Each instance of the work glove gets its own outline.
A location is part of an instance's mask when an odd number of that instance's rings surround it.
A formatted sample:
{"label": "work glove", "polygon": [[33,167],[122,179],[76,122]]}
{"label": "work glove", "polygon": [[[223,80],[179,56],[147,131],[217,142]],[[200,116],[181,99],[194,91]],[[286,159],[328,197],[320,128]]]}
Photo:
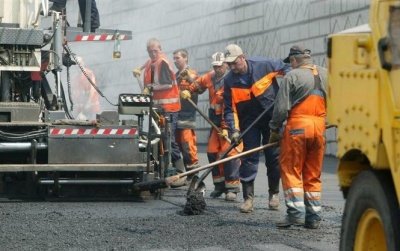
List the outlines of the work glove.
{"label": "work glove", "polygon": [[142,94],[148,94],[146,95],[150,94],[150,92],[149,88],[145,87],[142,92]]}
{"label": "work glove", "polygon": [[230,141],[231,139],[231,142],[236,144],[237,145],[241,142],[239,141],[240,133],[238,132],[234,132],[231,136]]}
{"label": "work glove", "polygon": [[186,90],[184,90],[180,93],[180,97],[183,99],[189,99],[191,98],[191,94],[190,91]]}
{"label": "work glove", "polygon": [[219,132],[220,137],[224,138],[228,138],[228,129],[223,129],[222,129],[220,134]]}
{"label": "work glove", "polygon": [[191,76],[190,75],[189,71],[187,69],[185,70],[180,73],[180,78],[181,76],[182,80],[186,80],[187,82],[192,83],[193,80]]}
{"label": "work glove", "polygon": [[180,77],[183,79],[187,79],[189,76],[189,71],[186,69],[181,72],[180,73]]}
{"label": "work glove", "polygon": [[137,68],[133,70],[133,75],[134,73],[135,77],[139,77],[141,74],[141,68],[139,68],[141,67]]}
{"label": "work glove", "polygon": [[280,139],[279,131],[277,131],[271,130],[270,133],[269,141],[270,145],[272,143],[279,143]]}

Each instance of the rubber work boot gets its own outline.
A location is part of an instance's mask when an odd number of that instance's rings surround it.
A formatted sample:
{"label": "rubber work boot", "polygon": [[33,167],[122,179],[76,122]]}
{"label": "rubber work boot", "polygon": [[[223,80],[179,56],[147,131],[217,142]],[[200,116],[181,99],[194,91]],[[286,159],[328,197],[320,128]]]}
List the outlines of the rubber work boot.
{"label": "rubber work boot", "polygon": [[225,200],[228,201],[235,201],[237,197],[237,194],[233,192],[228,192],[225,197]]}
{"label": "rubber work boot", "polygon": [[[53,3],[51,7],[50,7],[48,11],[49,11],[48,15],[50,16],[50,14],[51,16],[50,11],[61,12],[62,12],[62,10],[66,8],[65,4],[59,3]],[[43,9],[40,13],[40,15],[44,15]]]}
{"label": "rubber work boot", "polygon": [[287,228],[293,225],[296,226],[304,226],[305,224],[305,223],[304,219],[296,218],[292,218],[288,216],[287,216],[281,220],[276,222],[275,225],[280,228]]}
{"label": "rubber work boot", "polygon": [[210,193],[210,197],[213,198],[217,198],[221,196],[224,192],[225,191],[214,189],[216,190],[214,190]]}
{"label": "rubber work boot", "polygon": [[280,203],[278,194],[270,194],[269,197],[269,209],[272,210],[278,210],[279,208]]}
{"label": "rubber work boot", "polygon": [[317,221],[319,220],[311,222],[310,221],[306,221],[304,225],[305,228],[312,229],[318,229],[320,226],[320,222],[322,221]]}
{"label": "rubber work boot", "polygon": [[[200,166],[198,162],[195,163],[191,165],[186,166],[186,171],[191,171],[191,170],[199,167]],[[191,182],[192,178],[198,174],[198,172],[192,174],[190,174],[187,176],[187,180],[186,183],[189,185]]]}
{"label": "rubber work boot", "polygon": [[250,182],[244,183],[243,181],[242,186],[244,202],[240,208],[240,212],[243,213],[249,213],[253,211],[254,189],[254,182]]}
{"label": "rubber work boot", "polygon": [[279,205],[280,203],[278,194],[279,192],[279,178],[278,180],[274,180],[268,177],[269,195],[269,203],[268,203],[270,211],[271,210],[277,210],[279,209]]}
{"label": "rubber work boot", "polygon": [[[173,164],[176,169],[178,174],[181,173],[183,173],[185,170],[184,163],[182,158],[177,160],[173,163]],[[171,189],[172,188],[176,188],[181,187],[186,185],[186,177],[183,177],[170,184]]]}

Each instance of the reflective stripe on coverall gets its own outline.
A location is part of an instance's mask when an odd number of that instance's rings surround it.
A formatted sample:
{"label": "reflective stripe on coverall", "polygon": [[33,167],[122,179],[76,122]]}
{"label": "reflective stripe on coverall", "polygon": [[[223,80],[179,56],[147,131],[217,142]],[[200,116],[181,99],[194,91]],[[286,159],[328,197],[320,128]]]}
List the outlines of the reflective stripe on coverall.
{"label": "reflective stripe on coverall", "polygon": [[[175,133],[176,141],[182,154],[185,166],[191,166],[198,163],[197,149],[197,145],[195,129],[196,110],[187,100],[180,98],[181,105],[181,109],[178,113],[177,129]],[[180,90],[184,90],[189,89],[190,83],[180,77],[179,71],[176,72],[177,82]],[[193,92],[190,99],[197,105],[198,101],[198,94]],[[187,68],[189,75],[195,75],[197,79],[197,71]]]}
{"label": "reflective stripe on coverall", "polygon": [[[304,212],[306,221],[311,222],[321,220],[320,214],[321,208],[321,168],[324,155],[325,137],[324,139],[325,125],[325,117],[326,113],[325,98],[323,92],[315,86],[308,97],[293,107],[290,111],[281,142],[280,162],[281,168],[281,176],[287,212],[290,217],[300,218],[304,218]],[[316,82],[320,81],[316,71],[314,66],[314,73]]]}

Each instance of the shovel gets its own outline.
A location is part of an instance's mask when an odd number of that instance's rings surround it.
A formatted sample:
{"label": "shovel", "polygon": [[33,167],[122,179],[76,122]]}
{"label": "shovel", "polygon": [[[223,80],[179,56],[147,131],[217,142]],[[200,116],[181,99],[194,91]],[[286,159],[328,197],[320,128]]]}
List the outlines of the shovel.
{"label": "shovel", "polygon": [[[207,165],[193,169],[189,171],[181,173],[177,175],[158,180],[143,182],[141,182],[134,184],[134,190],[142,191],[157,190],[155,189],[167,188],[170,184],[179,179],[188,175],[196,173],[203,170],[208,169],[207,171],[203,173],[201,177],[197,180],[192,180],[195,182],[195,186],[192,184],[190,185],[194,187],[194,191],[198,189],[196,188],[201,184],[211,171],[212,167],[254,152],[256,152],[276,144],[269,144],[240,153],[236,155],[225,158],[232,149],[237,146],[235,142],[233,142],[224,153],[220,156],[218,160]],[[274,100],[252,123],[239,137],[239,142],[245,134],[272,108],[275,102]]]}
{"label": "shovel", "polygon": [[[273,101],[254,121],[241,133],[239,137],[237,142],[240,142],[245,134],[265,115],[274,105],[275,101]],[[198,185],[204,181],[204,180],[209,174],[212,170],[212,168],[209,169],[201,175],[201,176],[196,182],[195,189],[196,189]],[[220,160],[226,157],[231,150],[236,146],[236,143],[234,141],[228,148],[219,158],[219,160]]]}
{"label": "shovel", "polygon": [[[273,143],[269,144],[263,145],[262,146],[243,152],[236,155],[221,159],[203,166],[172,176],[162,179],[150,181],[138,182],[133,185],[134,190],[139,191],[146,191],[159,189],[163,188],[167,188],[170,184],[181,178],[186,176],[206,169],[210,169],[215,166],[244,156],[253,153],[263,150],[263,149],[277,145],[279,143]],[[197,184],[201,183],[201,181],[197,180]]]}
{"label": "shovel", "polygon": [[144,87],[142,82],[139,76],[138,75],[133,73],[134,77],[136,78],[140,88],[141,92],[143,92]]}

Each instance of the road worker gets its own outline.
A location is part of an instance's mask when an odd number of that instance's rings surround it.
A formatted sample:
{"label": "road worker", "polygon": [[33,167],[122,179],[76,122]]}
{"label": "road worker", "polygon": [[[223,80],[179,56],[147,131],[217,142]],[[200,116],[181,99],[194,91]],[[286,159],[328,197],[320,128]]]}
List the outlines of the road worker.
{"label": "road worker", "polygon": [[72,110],[74,118],[80,120],[95,119],[97,114],[100,110],[99,95],[95,88],[97,85],[95,75],[93,71],[86,67],[84,62],[81,57],[76,57],[77,62],[82,68],[85,73],[83,73],[79,68],[79,73],[73,77],[72,86],[72,101],[73,105]]}
{"label": "road worker", "polygon": [[[221,133],[218,133],[216,129],[211,128],[208,144],[207,153],[208,160],[210,163],[215,161],[220,158],[221,154],[225,152],[230,145],[226,139],[228,136],[228,128],[223,118],[223,104],[224,78],[227,73],[227,65],[224,61],[224,54],[221,52],[217,52],[212,55],[212,64],[213,70],[207,73],[196,80],[194,82],[187,91],[182,91],[181,96],[184,98],[189,98],[192,93],[198,92],[202,93],[208,89],[210,106],[208,114],[209,114],[209,119],[219,128]],[[224,194],[225,194],[225,200],[230,201],[236,200],[238,191],[240,193],[240,184],[239,175],[240,159],[235,159],[217,166],[212,169],[212,177],[215,188],[210,195],[213,198],[217,198]],[[228,156],[232,156],[238,153],[234,150],[229,152]],[[236,148],[242,151],[242,143]]]}
{"label": "road worker", "polygon": [[[97,8],[96,1],[94,0],[90,0],[92,1],[91,8],[91,25],[90,29],[91,32],[95,32],[95,28],[96,29],[100,27],[100,21],[99,12]],[[49,9],[50,12],[52,10],[58,12],[62,12],[62,10],[66,8],[66,4],[67,0],[50,0],[48,1],[53,2],[52,6]],[[80,14],[83,22],[83,28],[84,26],[86,16],[85,11],[86,13],[86,1],[88,0],[78,0],[79,8],[80,10]]]}
{"label": "road worker", "polygon": [[[280,60],[273,60],[259,57],[253,58],[247,58],[240,47],[235,44],[230,44],[225,49],[225,59],[231,71],[225,76],[224,104],[225,106],[224,111],[225,121],[230,129],[231,141],[238,143],[240,137],[243,141],[244,152],[260,146],[260,142],[264,144],[268,143],[270,131],[268,124],[272,114],[272,108],[254,125],[249,127],[259,116],[266,109],[272,105],[279,86],[276,77],[285,74],[291,67]],[[258,172],[259,156],[259,152],[247,155],[241,158],[240,176],[240,180],[242,184],[244,203],[240,208],[240,212],[245,213],[249,213],[253,211],[254,188],[254,181]],[[279,191],[280,169],[278,160],[279,152],[279,148],[266,148],[264,151],[267,170],[269,193],[269,208],[272,210],[277,210],[279,206],[279,199],[278,195]],[[240,131],[248,130],[246,134],[240,136]]]}
{"label": "road worker", "polygon": [[[173,165],[178,173],[184,173],[185,169],[182,156],[175,138],[175,134],[177,126],[178,117],[178,113],[181,109],[180,96],[175,74],[166,56],[162,51],[161,45],[158,39],[152,38],[147,41],[147,51],[150,58],[144,65],[144,67],[140,67],[133,70],[133,74],[138,77],[141,73],[141,70],[144,69],[143,81],[145,86],[143,90],[143,94],[150,94],[152,91],[154,105],[162,108],[164,112],[164,117],[171,118],[170,124],[171,128],[171,160]],[[180,186],[186,182],[186,177],[182,177],[172,184],[173,187]]]}
{"label": "road worker", "polygon": [[279,227],[288,227],[292,225],[303,225],[307,228],[318,229],[321,219],[321,175],[325,144],[324,134],[325,130],[327,69],[312,64],[311,51],[303,46],[296,45],[290,48],[289,56],[283,61],[291,64],[293,70],[286,75],[281,83],[279,91],[277,95],[272,118],[269,124],[271,129],[269,142],[278,142],[280,138],[279,130],[286,120],[280,146],[280,156],[281,176],[287,210],[287,216],[275,224]]}
{"label": "road worker", "polygon": [[[200,166],[197,154],[197,145],[195,129],[196,125],[196,109],[185,99],[181,98],[181,109],[178,113],[177,130],[176,128],[175,136],[177,143],[182,154],[186,171],[189,171]],[[187,89],[190,85],[198,76],[197,72],[194,70],[189,68],[188,63],[188,52],[184,49],[179,49],[173,52],[173,57],[174,63],[178,70],[175,74],[176,75],[178,87],[182,90]],[[194,92],[190,99],[197,105],[198,99],[198,94]],[[186,184],[190,182],[193,175],[188,175]],[[180,186],[185,184],[176,184]]]}

